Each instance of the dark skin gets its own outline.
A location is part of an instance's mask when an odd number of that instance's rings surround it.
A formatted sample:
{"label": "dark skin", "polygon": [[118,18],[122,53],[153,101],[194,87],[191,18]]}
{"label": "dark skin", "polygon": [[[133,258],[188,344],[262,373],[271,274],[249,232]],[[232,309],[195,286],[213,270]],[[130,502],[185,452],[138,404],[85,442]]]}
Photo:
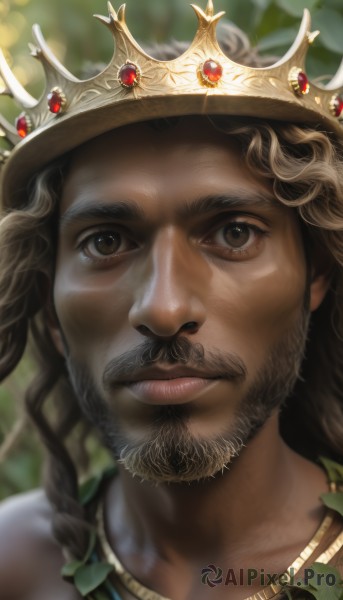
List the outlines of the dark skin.
{"label": "dark skin", "polygon": [[[294,213],[274,200],[269,184],[248,172],[233,142],[196,118],[159,134],[144,126],[135,126],[104,136],[76,151],[61,201],[61,222],[54,294],[56,313],[71,355],[92,374],[92,379],[129,435],[142,439],[149,434],[151,407],[159,402],[156,389],[161,393],[161,404],[186,403],[190,412],[189,433],[204,438],[233,428],[242,399],[262,365],[271,346],[279,341],[296,322],[303,307],[306,282],[306,264],[299,225]],[[321,469],[290,450],[280,437],[276,411],[225,472],[203,482],[162,484],[143,483],[122,468],[104,497],[108,539],[126,568],[145,585],[174,600],[208,600],[210,590],[201,583],[201,569],[212,563],[235,569],[262,568],[269,573],[284,572],[314,534],[324,514],[319,496],[327,490],[326,476]],[[101,387],[104,364],[148,337],[168,339],[184,334],[208,349],[215,348],[238,353],[247,365],[247,379],[240,384],[221,380],[199,392],[194,387],[178,392],[166,381],[149,394],[134,394],[128,386],[122,385],[115,399]],[[76,592],[58,576],[64,558],[51,537],[49,508],[43,496],[28,495],[18,505],[9,502],[0,515],[1,538],[0,545],[0,589],[9,590],[4,600],[74,600]],[[137,204],[142,213],[133,219],[84,215],[86,210],[100,202],[107,207]],[[316,310],[324,298],[329,283],[324,272],[311,272],[310,311]],[[186,219],[182,210],[204,198],[224,196],[229,199],[224,209],[216,205],[207,213],[191,211]],[[241,600],[257,591],[260,587],[230,588],[230,599]],[[51,329],[57,347],[63,354],[65,346],[57,325]],[[216,598],[227,598],[227,588],[219,586],[210,592]],[[107,239],[94,236],[116,232],[114,245]],[[27,567],[27,553],[39,569]],[[242,224],[238,232],[232,224]],[[189,331],[184,324],[195,324]]]}

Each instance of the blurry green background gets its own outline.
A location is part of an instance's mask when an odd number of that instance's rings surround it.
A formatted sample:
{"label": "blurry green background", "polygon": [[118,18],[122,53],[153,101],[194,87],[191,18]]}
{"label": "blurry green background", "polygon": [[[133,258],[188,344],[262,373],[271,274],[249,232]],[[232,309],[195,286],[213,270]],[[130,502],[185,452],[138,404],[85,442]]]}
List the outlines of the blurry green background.
{"label": "blurry green background", "polygon": [[[0,44],[15,74],[31,93],[39,95],[42,89],[42,74],[40,66],[28,53],[28,43],[32,41],[30,28],[35,22],[39,23],[51,48],[69,70],[79,75],[87,62],[108,62],[112,56],[113,44],[111,35],[101,24],[91,17],[92,14],[106,14],[106,0],[0,0]],[[302,12],[305,7],[310,9],[313,17],[313,29],[321,30],[321,35],[309,52],[307,68],[310,76],[326,79],[336,71],[343,55],[343,0],[215,0],[215,9],[226,11],[227,17],[241,27],[248,35],[253,45],[257,45],[264,54],[282,55],[291,45],[299,28]],[[26,357],[15,374],[0,387],[0,499],[17,492],[39,485],[42,460],[37,439],[25,420],[22,408],[22,396],[33,369],[30,359]],[[140,41],[158,42],[170,39],[188,40],[194,36],[197,21],[188,0],[127,0],[127,21],[132,32]],[[0,109],[10,120],[14,120],[19,111],[8,98],[2,98]],[[204,9],[206,0],[197,0]],[[96,455],[95,461],[104,460]],[[120,6],[114,2],[114,9]]]}

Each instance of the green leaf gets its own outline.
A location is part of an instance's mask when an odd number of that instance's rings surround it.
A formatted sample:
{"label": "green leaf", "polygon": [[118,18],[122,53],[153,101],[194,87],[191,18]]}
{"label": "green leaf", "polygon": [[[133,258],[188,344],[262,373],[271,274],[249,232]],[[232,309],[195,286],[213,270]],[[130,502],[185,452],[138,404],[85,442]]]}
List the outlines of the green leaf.
{"label": "green leaf", "polygon": [[83,506],[88,504],[95,496],[98,491],[100,484],[102,480],[102,472],[100,474],[91,478],[81,485],[79,491],[79,500]]}
{"label": "green leaf", "polygon": [[100,586],[106,579],[109,574],[113,569],[113,566],[107,563],[95,563],[90,565],[84,565],[77,570],[75,576],[74,580],[75,586],[80,593],[84,597],[90,593]]}
{"label": "green leaf", "polygon": [[61,571],[61,574],[63,578],[74,578],[76,571],[84,564],[80,561],[74,561],[64,565]]}
{"label": "green leaf", "polygon": [[283,10],[290,15],[294,17],[301,18],[303,13],[304,9],[307,8],[311,11],[319,5],[319,0],[277,0],[277,5]]}
{"label": "green leaf", "polygon": [[[299,580],[294,588],[296,588],[305,591],[317,600],[342,600],[342,579],[337,569],[331,565],[327,565],[322,563],[315,563],[305,570],[305,572],[313,571],[313,575],[308,576],[307,582]],[[327,580],[328,576],[333,577],[336,583],[333,585],[328,585]]]}
{"label": "green leaf", "polygon": [[324,8],[317,11],[313,16],[313,29],[317,29],[321,31],[320,39],[323,45],[331,51],[341,54],[343,53],[343,16],[338,12],[332,9]]}
{"label": "green leaf", "polygon": [[97,536],[96,531],[91,531],[90,534],[90,536],[88,548],[85,556],[83,559],[82,563],[85,564],[87,563],[95,547],[97,539]]}
{"label": "green leaf", "polygon": [[62,577],[67,578],[74,578],[77,572],[81,567],[85,566],[89,559],[94,549],[96,542],[97,538],[96,536],[96,532],[91,532],[90,537],[89,544],[86,555],[82,561],[73,561],[64,565],[61,571]]}
{"label": "green leaf", "polygon": [[115,467],[110,467],[96,475],[92,477],[80,485],[79,492],[79,499],[82,505],[87,505],[91,501],[92,501],[98,492],[101,485],[103,481],[112,477],[118,472],[117,466],[113,466]]}
{"label": "green leaf", "polygon": [[280,29],[277,31],[269,34],[260,39],[258,45],[258,50],[261,52],[267,52],[272,50],[278,48],[285,46],[291,46],[296,36],[297,32],[295,28],[288,28],[284,29]]}
{"label": "green leaf", "polygon": [[331,493],[323,494],[320,496],[324,504],[329,508],[337,512],[342,516],[343,516],[343,492],[339,492],[335,493]]}
{"label": "green leaf", "polygon": [[319,459],[325,468],[327,472],[328,476],[331,482],[332,481],[338,483],[343,483],[343,465],[341,465],[335,462],[324,457],[320,457]]}

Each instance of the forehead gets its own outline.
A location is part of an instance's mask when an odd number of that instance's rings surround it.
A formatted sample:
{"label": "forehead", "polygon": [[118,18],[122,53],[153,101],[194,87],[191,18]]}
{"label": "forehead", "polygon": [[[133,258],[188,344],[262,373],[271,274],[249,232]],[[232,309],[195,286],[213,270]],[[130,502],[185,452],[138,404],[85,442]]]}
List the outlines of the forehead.
{"label": "forehead", "polygon": [[62,213],[72,203],[83,198],[88,200],[95,194],[103,199],[110,197],[118,197],[122,200],[163,198],[167,202],[174,203],[179,200],[189,200],[191,196],[202,196],[213,193],[238,192],[249,195],[252,191],[263,192],[270,188],[269,184],[249,171],[242,158],[242,152],[237,140],[216,129],[207,119],[199,117],[189,117],[169,126],[157,128],[151,123],[133,125],[109,132],[84,145],[74,152],[64,190],[61,209]]}

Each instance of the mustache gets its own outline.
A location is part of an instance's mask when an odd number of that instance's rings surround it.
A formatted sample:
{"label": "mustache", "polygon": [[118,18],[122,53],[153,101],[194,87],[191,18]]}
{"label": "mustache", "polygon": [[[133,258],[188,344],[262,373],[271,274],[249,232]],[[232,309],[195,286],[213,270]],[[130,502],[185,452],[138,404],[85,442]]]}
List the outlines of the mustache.
{"label": "mustache", "polygon": [[152,340],[148,339],[135,348],[129,350],[112,360],[107,364],[103,374],[103,385],[105,389],[109,389],[115,384],[116,380],[131,376],[143,369],[157,364],[172,365],[181,365],[194,368],[200,368],[214,374],[216,376],[231,380],[244,380],[248,372],[245,364],[239,356],[233,353],[226,353],[215,349],[206,353],[202,344],[198,343],[194,344],[184,337],[180,337],[169,341]]}

